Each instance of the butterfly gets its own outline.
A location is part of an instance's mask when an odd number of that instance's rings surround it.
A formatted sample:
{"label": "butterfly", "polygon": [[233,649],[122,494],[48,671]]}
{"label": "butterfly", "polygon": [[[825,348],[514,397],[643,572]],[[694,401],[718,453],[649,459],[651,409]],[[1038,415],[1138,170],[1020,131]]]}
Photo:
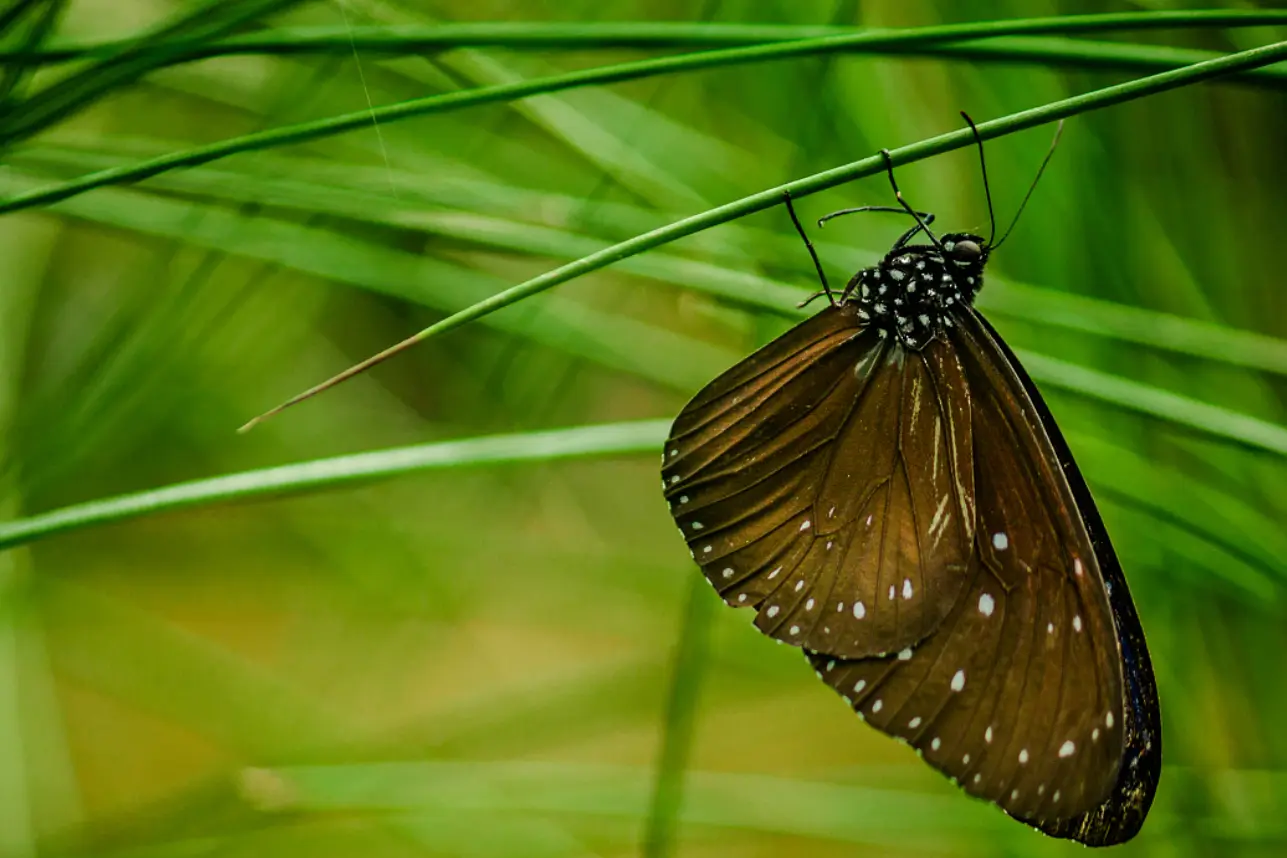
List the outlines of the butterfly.
{"label": "butterfly", "polygon": [[[903,199],[885,150],[888,177],[898,204],[841,211],[898,211],[916,220],[876,266],[859,271],[836,296],[787,196],[786,205],[819,273],[828,306],[716,378],[693,398],[675,420],[663,452],[662,487],[673,516],[702,572],[729,606],[752,608],[762,633],[803,649],[817,674],[870,725],[907,743],[961,788],[1049,835],[1101,846],[1124,842],[1138,833],[1152,802],[1161,766],[1161,725],[1155,683],[1144,635],[1124,577],[1091,494],[1039,392],[1010,349],[974,305],[990,254],[1005,240],[1036,185],[1035,180],[999,242],[988,189],[991,235],[931,232],[933,215],[916,211]],[[986,189],[982,139],[974,130]]]}

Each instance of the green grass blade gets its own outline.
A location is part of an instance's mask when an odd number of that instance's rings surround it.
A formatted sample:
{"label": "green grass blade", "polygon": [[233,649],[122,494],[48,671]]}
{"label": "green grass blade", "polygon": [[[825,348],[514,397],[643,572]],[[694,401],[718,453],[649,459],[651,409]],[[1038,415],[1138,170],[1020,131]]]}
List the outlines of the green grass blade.
{"label": "green grass blade", "polygon": [[[873,36],[862,34],[850,37],[829,38],[706,52],[637,62],[420,99],[382,108],[366,109],[325,119],[248,135],[162,157],[127,168],[99,172],[62,185],[25,194],[0,202],[0,214],[55,202],[97,187],[139,181],[169,170],[200,165],[231,155],[307,141],[383,123],[484,104],[510,101],[579,86],[620,82],[649,76],[840,51],[855,43],[873,40]],[[1081,96],[978,126],[986,138],[1212,78],[1274,63],[1287,55],[1287,50],[1280,44],[1246,51]],[[952,34],[943,28],[906,32],[896,36],[876,35],[907,43],[1026,31],[1020,25],[1002,26],[990,23],[983,25],[959,25]],[[967,136],[963,133],[947,135],[898,151],[898,165],[962,147]],[[804,180],[791,190],[805,194],[874,172],[877,165],[872,159],[830,172],[824,181]]]}
{"label": "green grass blade", "polygon": [[[175,44],[168,49],[182,52],[168,57],[167,62],[180,62],[234,54],[319,54],[384,53],[402,55],[467,47],[497,47],[536,50],[600,48],[649,49],[742,47],[769,43],[870,34],[873,46],[890,46],[897,41],[880,41],[897,31],[814,25],[656,21],[560,23],[525,21],[351,27],[285,27],[263,32],[232,36],[210,43]],[[1132,12],[1002,20],[931,28],[946,38],[962,39],[1045,33],[1141,32],[1160,29],[1261,27],[1287,24],[1287,11],[1260,9]],[[112,54],[133,43],[131,39],[96,42],[56,42],[38,51],[0,52],[0,60],[51,63]]]}
{"label": "green grass blade", "polygon": [[[885,158],[875,156],[754,194],[617,244],[535,277],[455,314],[382,351],[345,372],[302,393],[248,423],[243,429],[251,428],[258,421],[357,374],[422,341],[448,331],[568,281],[634,255],[734,219],[781,204],[784,195],[803,196],[885,170]],[[976,125],[978,138],[985,140],[1205,80],[1236,70],[1271,64],[1287,57],[1287,41],[1098,90]],[[895,167],[975,144],[975,132],[963,129],[889,151],[888,158]]]}
{"label": "green grass blade", "polygon": [[425,470],[640,453],[659,449],[670,421],[648,421],[505,435],[423,444],[238,473],[95,501],[0,524],[0,549],[10,548],[65,531],[214,502],[224,502],[311,489],[317,489]]}
{"label": "green grass blade", "polygon": [[693,737],[699,693],[706,667],[709,632],[716,600],[711,596],[705,577],[689,574],[690,583],[675,655],[666,709],[662,724],[662,741],[649,809],[646,816],[642,852],[645,858],[663,858],[673,852],[676,825],[683,803],[683,782]]}
{"label": "green grass blade", "polygon": [[1148,415],[1179,426],[1254,449],[1287,456],[1287,428],[1155,387],[1029,351],[1016,349],[1016,354],[1034,380],[1113,404],[1121,408]]}

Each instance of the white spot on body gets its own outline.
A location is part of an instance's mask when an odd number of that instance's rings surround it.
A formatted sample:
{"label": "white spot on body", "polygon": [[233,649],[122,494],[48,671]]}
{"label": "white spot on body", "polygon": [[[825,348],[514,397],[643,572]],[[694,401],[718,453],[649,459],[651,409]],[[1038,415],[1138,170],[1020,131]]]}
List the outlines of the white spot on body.
{"label": "white spot on body", "polygon": [[1058,752],[1058,756],[1061,758],[1066,758],[1072,755],[1075,751],[1075,744],[1070,740],[1063,743]]}
{"label": "white spot on body", "polygon": [[1007,549],[1009,545],[1008,537],[1006,533],[1002,532],[998,532],[992,536],[992,542],[995,549],[999,551],[1003,551]]}
{"label": "white spot on body", "polygon": [[960,692],[963,688],[965,683],[965,673],[963,669],[957,671],[953,676],[950,685],[951,689],[956,692]]}
{"label": "white spot on body", "polygon": [[903,272],[897,269],[891,269],[890,274],[891,279],[897,282],[903,280],[905,276]]}
{"label": "white spot on body", "polygon": [[[860,620],[864,618],[866,614],[866,610],[862,601],[857,601],[853,604],[852,611],[855,618]],[[843,608],[843,603],[840,604]]]}
{"label": "white spot on body", "polygon": [[994,598],[989,594],[985,593],[980,596],[978,606],[979,612],[985,616],[991,616],[994,610],[995,604]]}

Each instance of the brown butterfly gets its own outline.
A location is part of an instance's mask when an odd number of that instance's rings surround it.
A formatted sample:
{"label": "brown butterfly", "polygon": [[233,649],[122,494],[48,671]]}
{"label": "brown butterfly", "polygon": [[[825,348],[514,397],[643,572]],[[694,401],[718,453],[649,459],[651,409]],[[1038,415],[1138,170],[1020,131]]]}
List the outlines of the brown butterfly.
{"label": "brown butterfly", "polygon": [[967,233],[933,234],[933,216],[915,211],[901,198],[886,151],[889,178],[900,207],[849,209],[905,212],[917,222],[876,266],[858,272],[836,297],[787,197],[787,207],[817,266],[830,305],[724,373],[696,395],[675,420],[663,456],[664,496],[703,573],[729,605],[754,608],[760,631],[805,650],[818,675],[873,726],[912,745],[924,759],[966,790],[1050,835],[1098,846],[1122,842],[1136,835],[1149,809],[1160,773],[1162,727],[1145,639],[1120,566],[1089,491],[1038,390],[993,328],[973,307],[990,253],[1004,242]]}

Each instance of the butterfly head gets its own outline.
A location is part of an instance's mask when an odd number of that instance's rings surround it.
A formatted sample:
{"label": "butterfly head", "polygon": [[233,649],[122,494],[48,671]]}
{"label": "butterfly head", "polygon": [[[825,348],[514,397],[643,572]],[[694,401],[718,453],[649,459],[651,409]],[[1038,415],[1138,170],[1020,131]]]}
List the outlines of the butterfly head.
{"label": "butterfly head", "polygon": [[953,324],[951,317],[958,307],[971,304],[982,285],[983,270],[991,248],[985,239],[971,233],[949,233],[941,237],[937,243],[895,246],[878,265],[858,272],[845,290],[843,302],[858,304],[857,317],[884,337],[891,337],[906,347],[919,350],[943,335]]}

